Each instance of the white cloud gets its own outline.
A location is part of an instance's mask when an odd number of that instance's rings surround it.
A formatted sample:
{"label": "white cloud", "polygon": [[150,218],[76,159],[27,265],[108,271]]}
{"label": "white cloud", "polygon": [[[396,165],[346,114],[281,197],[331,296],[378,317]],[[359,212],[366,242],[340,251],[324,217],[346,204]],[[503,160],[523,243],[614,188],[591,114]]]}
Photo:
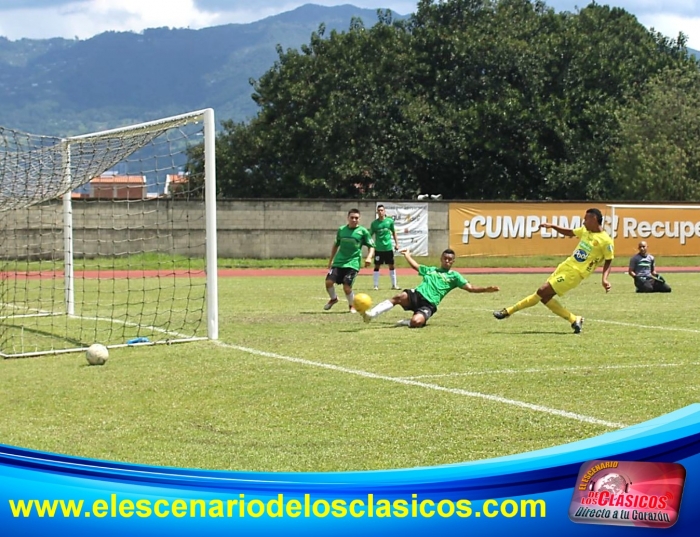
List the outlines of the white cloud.
{"label": "white cloud", "polygon": [[[85,39],[106,31],[139,31],[155,27],[190,28],[194,29],[230,23],[248,23],[283,12],[290,11],[308,2],[327,6],[349,4],[368,9],[387,8],[405,16],[417,10],[417,0],[0,0],[0,34],[13,40],[25,37],[36,39],[59,37]],[[688,36],[688,46],[700,50],[700,0],[665,0],[662,4],[657,0],[617,0],[606,3],[622,7],[636,16],[641,23],[675,39],[680,31]],[[590,2],[575,0],[548,0],[547,5],[558,11],[576,11],[576,7],[584,7]]]}
{"label": "white cloud", "polygon": [[700,51],[700,16],[690,17],[660,13],[655,13],[641,16],[638,16],[638,20],[647,27],[673,39],[677,38],[681,31],[687,38],[687,47]]}
{"label": "white cloud", "polygon": [[85,39],[106,31],[141,31],[147,28],[162,27],[186,27],[199,28],[216,24],[217,14],[200,11],[195,7],[193,0],[90,0],[86,2],[73,2],[41,9],[41,15],[37,14],[38,9],[15,9],[4,11],[0,23],[0,34],[12,39],[18,39],[24,37],[38,39],[52,37],[78,38]]}

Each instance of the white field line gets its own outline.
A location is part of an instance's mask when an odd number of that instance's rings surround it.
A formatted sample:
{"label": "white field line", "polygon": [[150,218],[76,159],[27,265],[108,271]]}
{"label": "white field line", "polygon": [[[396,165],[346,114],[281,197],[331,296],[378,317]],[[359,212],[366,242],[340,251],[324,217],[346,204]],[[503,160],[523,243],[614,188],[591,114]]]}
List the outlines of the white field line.
{"label": "white field line", "polygon": [[567,366],[547,368],[509,369],[458,372],[443,374],[432,374],[403,377],[401,378],[410,379],[438,378],[447,377],[474,376],[509,374],[524,374],[531,373],[535,374],[551,372],[568,372],[600,370],[639,369],[673,367],[678,367],[699,366],[700,362],[689,362],[687,363],[639,364],[604,366]]}
{"label": "white field line", "polygon": [[610,422],[583,415],[497,396],[464,390],[456,388],[449,388],[438,385],[421,382],[416,380],[386,376],[356,369],[345,368],[341,366],[292,357],[227,343],[220,341],[214,342],[221,347],[233,349],[250,354],[304,365],[326,369],[371,379],[380,380],[404,385],[411,386],[463,396],[477,398],[561,417],[578,421],[602,426],[613,429],[624,428],[625,424]]}
{"label": "white field line", "polygon": [[[682,328],[676,327],[648,325],[633,323],[600,319],[584,316],[587,321],[591,321],[597,323],[601,323],[645,329],[694,333],[700,333],[699,329]],[[551,318],[557,320],[557,316],[552,313],[548,315],[520,311],[516,315],[540,318]],[[484,312],[492,312],[493,310],[487,310],[483,308],[461,308],[452,306],[448,307],[440,308],[440,311],[445,310],[464,310]],[[497,321],[494,318],[494,323],[498,322],[502,324],[508,321],[508,319]]]}
{"label": "white field line", "polygon": [[[672,331],[692,333],[700,333],[700,329],[681,328],[677,327],[661,326],[647,325],[618,321],[595,319],[586,316],[586,320],[591,320],[597,323],[611,324],[613,325],[626,326],[643,329],[648,329],[666,331]],[[491,312],[494,310],[488,310],[481,308],[463,308],[456,306],[441,306],[438,311],[460,310],[464,311],[464,310],[484,312],[485,311]],[[516,315],[521,316],[526,316],[542,318],[549,317],[554,319],[557,317],[554,314],[546,315],[530,313],[521,311]],[[315,297],[319,300],[323,300],[327,301],[329,297]],[[403,312],[402,308],[396,306],[395,310]]]}

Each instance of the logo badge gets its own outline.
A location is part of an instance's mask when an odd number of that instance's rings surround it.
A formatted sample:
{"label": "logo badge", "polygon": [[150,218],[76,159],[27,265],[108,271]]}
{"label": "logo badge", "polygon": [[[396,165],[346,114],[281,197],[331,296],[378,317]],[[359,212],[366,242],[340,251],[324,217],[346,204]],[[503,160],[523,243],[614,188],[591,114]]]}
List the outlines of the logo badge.
{"label": "logo badge", "polygon": [[581,466],[569,509],[569,517],[573,522],[580,523],[662,528],[671,527],[678,519],[680,503],[686,476],[685,468],[681,464],[606,460],[593,460],[585,463]]}
{"label": "logo badge", "polygon": [[589,254],[585,250],[579,249],[577,249],[573,254],[574,259],[579,262],[583,262],[587,259]]}

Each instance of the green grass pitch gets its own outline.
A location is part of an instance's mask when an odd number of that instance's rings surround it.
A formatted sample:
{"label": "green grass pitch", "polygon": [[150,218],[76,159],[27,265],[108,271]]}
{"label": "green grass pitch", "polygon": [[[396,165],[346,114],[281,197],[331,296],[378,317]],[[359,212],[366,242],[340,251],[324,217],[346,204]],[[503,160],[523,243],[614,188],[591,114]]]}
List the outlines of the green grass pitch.
{"label": "green grass pitch", "polygon": [[[93,458],[164,466],[259,471],[333,471],[428,466],[495,457],[567,443],[638,423],[699,401],[697,344],[700,334],[696,313],[700,284],[696,274],[667,274],[673,294],[638,295],[626,274],[612,275],[613,292],[604,294],[598,272],[561,301],[571,310],[586,318],[583,333],[575,336],[566,322],[539,305],[499,322],[490,313],[535,291],[547,275],[476,275],[468,278],[476,285],[500,285],[501,293],[479,295],[453,290],[425,329],[395,328],[395,322],[408,316],[398,307],[368,325],[348,311],[343,298],[330,312],[325,312],[324,268],[314,277],[221,278],[220,283],[220,341],[112,350],[106,366],[88,366],[83,354],[0,361],[0,396],[5,403],[0,422],[0,443]],[[369,293],[375,302],[391,296],[386,269],[381,273],[384,290],[372,291],[371,275],[358,276],[355,290]],[[417,285],[418,277],[402,277],[401,286]]]}

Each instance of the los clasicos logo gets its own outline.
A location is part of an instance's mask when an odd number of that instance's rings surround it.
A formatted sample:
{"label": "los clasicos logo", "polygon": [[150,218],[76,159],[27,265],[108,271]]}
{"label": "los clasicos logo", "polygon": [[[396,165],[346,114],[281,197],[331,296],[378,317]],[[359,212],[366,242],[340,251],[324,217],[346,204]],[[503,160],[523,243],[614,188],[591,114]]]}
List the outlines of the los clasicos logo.
{"label": "los clasicos logo", "polygon": [[680,503],[686,476],[685,467],[676,463],[660,463],[608,460],[597,460],[584,463],[581,467],[569,510],[569,517],[573,522],[611,525],[666,528],[672,526],[678,520]]}

